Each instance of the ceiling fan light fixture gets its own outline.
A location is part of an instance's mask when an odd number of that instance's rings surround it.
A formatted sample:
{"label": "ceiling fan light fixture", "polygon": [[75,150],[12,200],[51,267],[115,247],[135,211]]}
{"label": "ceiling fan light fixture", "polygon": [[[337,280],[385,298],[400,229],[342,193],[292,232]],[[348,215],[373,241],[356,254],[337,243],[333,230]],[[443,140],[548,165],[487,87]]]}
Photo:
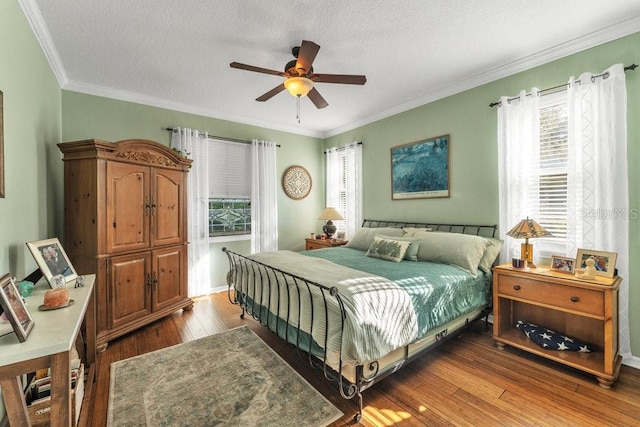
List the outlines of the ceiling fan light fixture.
{"label": "ceiling fan light fixture", "polygon": [[313,87],[313,81],[305,77],[296,76],[298,77],[291,77],[287,78],[284,82],[284,86],[292,96],[297,97],[301,97],[306,96]]}

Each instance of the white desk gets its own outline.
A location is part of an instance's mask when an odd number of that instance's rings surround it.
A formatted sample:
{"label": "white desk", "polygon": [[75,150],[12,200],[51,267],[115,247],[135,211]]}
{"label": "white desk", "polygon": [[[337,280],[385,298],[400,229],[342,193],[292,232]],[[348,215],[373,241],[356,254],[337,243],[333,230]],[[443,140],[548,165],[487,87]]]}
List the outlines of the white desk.
{"label": "white desk", "polygon": [[26,304],[35,324],[26,341],[21,344],[14,333],[0,337],[0,384],[9,420],[11,426],[30,426],[30,423],[20,380],[21,375],[45,368],[51,367],[51,427],[70,426],[72,422],[71,399],[71,351],[81,330],[84,321],[85,363],[87,368],[95,362],[96,317],[94,291],[95,275],[85,275],[85,287],[74,288],[75,281],[67,284],[73,304],[65,308],[48,311],[39,311],[38,306],[42,304],[46,290],[50,289],[46,282],[40,281],[30,296],[26,298]]}

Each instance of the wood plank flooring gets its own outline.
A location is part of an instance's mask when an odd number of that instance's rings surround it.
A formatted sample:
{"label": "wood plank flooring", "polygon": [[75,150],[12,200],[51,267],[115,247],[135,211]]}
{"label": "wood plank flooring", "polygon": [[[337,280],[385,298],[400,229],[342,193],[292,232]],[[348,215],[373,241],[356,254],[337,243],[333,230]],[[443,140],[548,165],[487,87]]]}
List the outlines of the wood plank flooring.
{"label": "wood plank flooring", "polygon": [[[458,337],[413,362],[363,393],[365,407],[362,420],[358,425],[371,426],[596,426],[640,426],[640,371],[623,365],[619,379],[610,390],[600,387],[594,377],[527,354],[515,349],[498,350],[481,320]],[[346,415],[333,426],[357,425],[351,419],[357,408],[357,402],[341,398],[334,383],[328,383],[317,370],[313,369],[289,347],[253,320],[239,318],[239,308],[229,303],[225,292],[195,299],[194,309],[189,312],[177,312],[142,329],[113,341],[98,358],[93,405],[89,409],[90,425],[96,427],[106,426],[109,385],[109,367],[112,362],[202,337],[245,324],[249,326],[292,366]]]}

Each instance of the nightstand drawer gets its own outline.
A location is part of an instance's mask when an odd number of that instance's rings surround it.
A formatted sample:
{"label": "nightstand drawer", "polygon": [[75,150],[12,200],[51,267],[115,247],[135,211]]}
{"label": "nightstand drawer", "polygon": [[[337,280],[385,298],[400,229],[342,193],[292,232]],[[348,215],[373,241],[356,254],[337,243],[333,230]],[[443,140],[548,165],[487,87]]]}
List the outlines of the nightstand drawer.
{"label": "nightstand drawer", "polygon": [[514,297],[520,299],[542,304],[547,304],[574,311],[599,316],[604,316],[604,293],[594,290],[583,289],[565,285],[543,282],[524,278],[501,275],[498,286],[498,290],[499,294]]}

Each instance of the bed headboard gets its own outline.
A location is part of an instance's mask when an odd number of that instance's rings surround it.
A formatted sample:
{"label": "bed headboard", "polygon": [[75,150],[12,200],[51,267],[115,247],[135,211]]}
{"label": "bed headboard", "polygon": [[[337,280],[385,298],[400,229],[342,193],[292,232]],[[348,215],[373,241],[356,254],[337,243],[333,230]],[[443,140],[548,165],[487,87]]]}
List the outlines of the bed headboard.
{"label": "bed headboard", "polygon": [[396,228],[408,227],[425,228],[429,228],[433,231],[448,232],[475,235],[494,238],[497,230],[497,225],[480,225],[458,224],[431,223],[425,222],[411,222],[405,221],[383,220],[365,219],[361,227],[368,228],[393,227]]}

